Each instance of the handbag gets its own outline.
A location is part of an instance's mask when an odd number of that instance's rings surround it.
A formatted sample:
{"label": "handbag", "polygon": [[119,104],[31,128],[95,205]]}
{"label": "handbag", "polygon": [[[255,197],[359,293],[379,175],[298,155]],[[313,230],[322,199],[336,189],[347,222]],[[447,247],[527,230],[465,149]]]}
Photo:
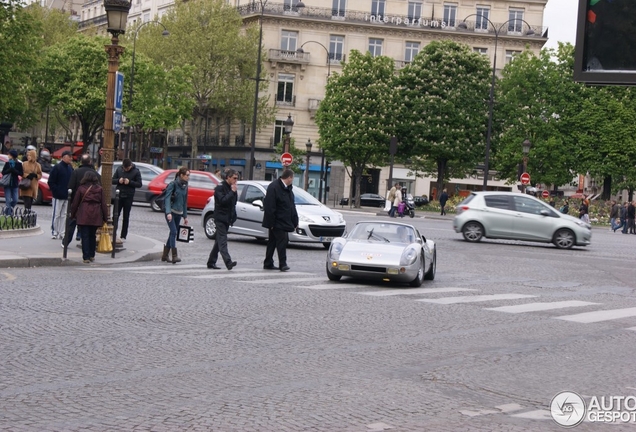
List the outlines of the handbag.
{"label": "handbag", "polygon": [[31,187],[31,179],[26,178],[22,178],[19,183],[18,186],[21,190],[29,190]]}
{"label": "handbag", "polygon": [[4,174],[0,179],[0,186],[5,187],[9,187],[11,182],[11,174]]}
{"label": "handbag", "polygon": [[189,243],[194,241],[194,230],[191,226],[185,225],[179,225],[178,231],[177,232],[177,236],[176,240],[180,242],[182,242]]}

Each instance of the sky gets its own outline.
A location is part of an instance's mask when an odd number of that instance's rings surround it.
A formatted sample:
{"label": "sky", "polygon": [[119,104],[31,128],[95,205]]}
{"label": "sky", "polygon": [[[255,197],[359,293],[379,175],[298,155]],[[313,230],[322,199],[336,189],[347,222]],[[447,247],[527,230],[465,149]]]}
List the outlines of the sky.
{"label": "sky", "polygon": [[576,17],[579,0],[548,0],[544,13],[544,26],[548,27],[548,32],[549,38],[544,48],[556,48],[559,42],[569,42],[574,45],[576,32]]}

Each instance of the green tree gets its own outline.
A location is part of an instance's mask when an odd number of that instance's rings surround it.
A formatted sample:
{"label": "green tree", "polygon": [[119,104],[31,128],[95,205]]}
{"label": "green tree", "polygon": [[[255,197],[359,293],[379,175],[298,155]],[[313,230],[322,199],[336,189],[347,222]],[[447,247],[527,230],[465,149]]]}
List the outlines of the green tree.
{"label": "green tree", "polygon": [[25,10],[35,20],[41,24],[39,28],[42,41],[44,47],[48,47],[60,43],[62,43],[76,35],[78,28],[77,22],[72,20],[70,14],[54,8],[43,7],[37,3],[31,3]]}
{"label": "green tree", "polygon": [[[244,29],[242,20],[236,9],[222,0],[177,1],[174,7],[160,19],[170,32],[170,36],[164,39],[158,37],[164,29],[160,26],[148,26],[140,31],[137,42],[137,52],[145,53],[157,63],[169,69],[177,66],[186,65],[192,66],[192,97],[195,101],[193,112],[193,156],[197,153],[196,138],[204,134],[211,119],[220,118],[223,125],[228,120],[250,122],[253,111],[254,79],[256,74],[256,65],[254,60],[257,56],[258,42],[258,27],[252,26]],[[273,122],[273,108],[267,106],[267,97],[262,97],[259,108],[259,125]],[[262,80],[261,91],[267,90],[268,80]],[[134,34],[129,32],[129,38]]]}
{"label": "green tree", "polygon": [[340,74],[336,73],[328,81],[325,97],[321,103],[316,115],[316,120],[319,130],[321,145],[330,158],[342,161],[345,165],[349,176],[355,181],[355,206],[360,207],[361,180],[366,168],[386,165],[389,158],[389,145],[391,136],[395,133],[396,107],[396,99],[394,95],[394,60],[384,56],[372,57],[370,53],[363,54],[353,49]]}
{"label": "green tree", "polygon": [[401,105],[399,112],[398,134],[400,139],[400,155],[410,160],[409,167],[419,173],[437,175],[437,191],[443,189],[444,180],[450,177],[461,177],[473,171],[478,162],[483,160],[485,150],[484,141],[488,110],[486,102],[489,90],[490,66],[486,57],[472,51],[468,46],[446,40],[431,42],[414,58],[412,62],[399,72],[398,80]]}
{"label": "green tree", "polygon": [[34,88],[31,78],[33,70],[37,67],[39,54],[42,40],[39,36],[41,23],[28,14],[22,6],[20,1],[12,0],[0,0],[0,55],[3,65],[0,70],[0,121],[7,121],[27,126],[35,120],[36,110],[31,102]]}

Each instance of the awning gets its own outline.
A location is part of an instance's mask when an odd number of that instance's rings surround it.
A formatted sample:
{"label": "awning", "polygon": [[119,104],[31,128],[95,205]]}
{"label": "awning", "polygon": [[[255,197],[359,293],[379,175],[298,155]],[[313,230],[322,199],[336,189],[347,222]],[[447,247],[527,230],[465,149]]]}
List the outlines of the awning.
{"label": "awning", "polygon": [[[61,159],[62,155],[63,152],[67,151],[71,151],[71,147],[69,146],[65,146],[60,149],[56,151],[52,154],[52,157],[56,159]],[[76,145],[73,152],[72,157],[74,160],[79,158],[83,152],[83,147],[79,145]]]}

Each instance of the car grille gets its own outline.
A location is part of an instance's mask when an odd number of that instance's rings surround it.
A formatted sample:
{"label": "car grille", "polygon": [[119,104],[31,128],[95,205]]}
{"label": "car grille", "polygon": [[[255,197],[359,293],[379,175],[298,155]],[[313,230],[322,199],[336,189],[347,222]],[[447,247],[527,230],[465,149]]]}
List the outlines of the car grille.
{"label": "car grille", "polygon": [[351,265],[351,270],[356,271],[375,272],[382,273],[386,273],[386,267],[371,266],[355,265]]}
{"label": "car grille", "polygon": [[345,230],[345,226],[336,227],[332,227],[317,225],[309,225],[309,230],[310,228],[311,234],[315,237],[341,237]]}

